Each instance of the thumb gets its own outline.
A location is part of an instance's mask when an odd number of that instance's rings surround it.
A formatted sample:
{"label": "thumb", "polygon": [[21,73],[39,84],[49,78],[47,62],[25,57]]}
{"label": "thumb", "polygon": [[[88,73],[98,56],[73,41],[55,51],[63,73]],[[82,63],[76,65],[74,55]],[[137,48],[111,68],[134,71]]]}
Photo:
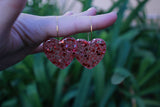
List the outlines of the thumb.
{"label": "thumb", "polygon": [[24,7],[27,0],[0,0],[0,17],[1,15],[0,22],[0,26],[2,26],[4,28],[10,28],[13,24],[16,19]]}

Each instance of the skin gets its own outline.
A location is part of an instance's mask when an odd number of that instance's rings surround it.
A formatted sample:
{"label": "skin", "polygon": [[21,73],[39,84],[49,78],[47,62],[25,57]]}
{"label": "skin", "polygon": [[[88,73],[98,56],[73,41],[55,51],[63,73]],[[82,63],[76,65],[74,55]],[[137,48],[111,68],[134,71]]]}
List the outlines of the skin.
{"label": "skin", "polygon": [[[15,64],[24,59],[27,55],[35,53],[42,52],[42,42],[52,37],[56,37],[57,36],[56,27],[56,16],[37,16],[26,14],[21,13],[26,3],[26,0],[0,0],[0,17],[1,15],[0,22],[0,70],[3,70]],[[116,13],[113,13],[115,12],[100,15],[96,15],[96,9],[94,8],[90,8],[90,9],[84,12],[78,14],[74,14],[74,16],[72,12],[67,12],[66,14],[62,16],[58,16],[59,33],[60,34],[58,35],[63,37],[79,33],[86,32],[90,32],[90,28],[91,22],[89,16],[92,16],[92,20],[93,30],[98,30],[103,29],[110,26],[116,21],[117,17]]]}

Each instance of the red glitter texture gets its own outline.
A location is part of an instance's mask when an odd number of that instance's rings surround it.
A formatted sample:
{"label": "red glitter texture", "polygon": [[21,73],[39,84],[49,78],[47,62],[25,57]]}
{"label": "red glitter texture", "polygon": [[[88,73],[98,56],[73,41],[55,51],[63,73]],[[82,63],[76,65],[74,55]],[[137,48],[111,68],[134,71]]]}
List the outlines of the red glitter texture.
{"label": "red glitter texture", "polygon": [[76,41],[75,39],[71,37],[66,37],[68,38],[65,38],[59,41],[60,40],[54,39],[50,39],[44,42],[43,47],[44,52],[49,60],[58,67],[62,69],[64,69],[71,63],[74,58],[73,54],[75,54],[75,51],[77,47],[76,45]]}
{"label": "red glitter texture", "polygon": [[77,50],[75,56],[80,63],[85,67],[88,69],[91,69],[97,65],[103,58],[105,54],[106,50],[106,44],[104,40],[102,39],[96,38],[98,39],[94,39],[91,41],[87,41],[83,39],[78,39],[77,42]]}

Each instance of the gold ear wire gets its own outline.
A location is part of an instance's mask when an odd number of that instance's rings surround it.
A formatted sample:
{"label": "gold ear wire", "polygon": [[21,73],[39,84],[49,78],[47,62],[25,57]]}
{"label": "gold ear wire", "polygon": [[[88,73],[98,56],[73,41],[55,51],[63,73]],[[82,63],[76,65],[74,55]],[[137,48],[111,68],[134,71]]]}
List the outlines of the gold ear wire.
{"label": "gold ear wire", "polygon": [[56,16],[56,21],[57,25],[56,25],[57,37],[59,40],[59,31],[58,20],[58,16]]}
{"label": "gold ear wire", "polygon": [[90,15],[91,27],[90,25],[91,29],[91,40],[92,40],[93,28],[92,21],[92,17]]}
{"label": "gold ear wire", "polygon": [[88,42],[90,40],[89,36],[91,35],[88,33]]}

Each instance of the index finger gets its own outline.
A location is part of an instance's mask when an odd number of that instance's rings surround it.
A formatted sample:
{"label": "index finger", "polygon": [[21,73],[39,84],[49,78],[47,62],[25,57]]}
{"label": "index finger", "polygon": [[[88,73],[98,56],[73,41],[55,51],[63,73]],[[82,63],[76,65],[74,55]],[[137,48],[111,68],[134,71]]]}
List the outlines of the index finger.
{"label": "index finger", "polygon": [[[63,37],[75,34],[77,33],[90,32],[91,21],[89,17],[87,16],[67,16],[63,17],[60,17],[58,20],[59,32],[59,36]],[[111,13],[100,15],[92,16],[92,22],[93,30],[98,30],[103,29],[110,26],[115,22],[117,18],[117,14],[113,12]],[[43,35],[48,38],[51,37],[56,37],[57,32],[56,29],[56,22],[55,17],[53,18],[54,17],[50,17],[46,19],[48,20],[48,24],[45,26],[44,31],[48,35]]]}

